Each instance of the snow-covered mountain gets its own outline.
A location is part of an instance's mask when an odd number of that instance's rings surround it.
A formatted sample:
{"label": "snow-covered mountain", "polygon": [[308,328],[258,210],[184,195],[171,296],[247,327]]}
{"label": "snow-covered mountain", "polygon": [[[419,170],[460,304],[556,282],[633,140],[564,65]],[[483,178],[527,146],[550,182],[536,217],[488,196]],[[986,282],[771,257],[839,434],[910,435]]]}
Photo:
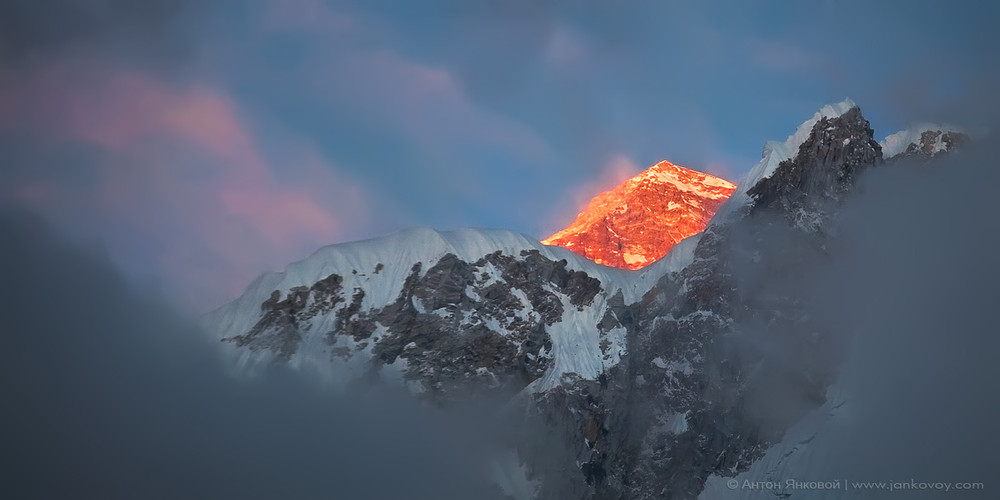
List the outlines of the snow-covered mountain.
{"label": "snow-covered mountain", "polygon": [[919,123],[888,136],[880,142],[883,151],[883,155],[886,160],[894,158],[919,155],[926,156],[933,156],[941,152],[946,152],[960,145],[969,138],[961,127],[950,125],[939,125],[928,123]]}
{"label": "snow-covered mountain", "polygon": [[[800,417],[822,403],[833,374],[824,325],[806,315],[806,284],[827,258],[826,215],[850,189],[860,171],[882,162],[880,148],[858,107],[839,106],[844,112],[815,120],[797,153],[764,174],[746,194],[745,205],[734,207],[726,220],[712,223],[698,242],[693,262],[677,274],[665,276],[630,309],[626,341],[629,355],[609,371],[606,385],[561,386],[537,398],[549,421],[576,423],[565,427],[566,442],[585,440],[590,446],[576,450],[585,481],[595,497],[662,498],[688,498],[698,495],[710,475],[730,475],[749,467]],[[542,483],[542,494],[554,498],[571,490],[571,496],[587,495],[588,489]],[[588,429],[588,418],[601,430],[590,439],[577,429]]]}
{"label": "snow-covered mountain", "polygon": [[810,118],[798,126],[795,131],[783,141],[770,140],[765,142],[760,161],[752,167],[737,186],[730,199],[718,212],[722,215],[716,219],[722,220],[727,219],[732,211],[748,206],[751,200],[747,191],[763,179],[771,176],[778,167],[781,162],[791,159],[797,154],[800,147],[809,136],[815,124],[822,119],[840,116],[857,105],[850,99],[846,99],[838,103],[825,105]]}
{"label": "snow-covered mountain", "polygon": [[723,179],[675,165],[666,161],[662,161],[610,190],[597,195],[568,227],[543,240],[543,244],[563,246],[600,264],[628,269],[640,269],[662,258],[675,244],[702,231],[716,211],[735,189],[735,185]]}
{"label": "snow-covered mountain", "polygon": [[610,326],[595,328],[612,309],[633,301],[654,284],[658,275],[681,269],[691,258],[691,244],[644,272],[630,272],[598,265],[563,248],[547,246],[522,234],[500,230],[466,229],[446,233],[417,227],[377,239],[324,247],[305,260],[288,265],[284,272],[265,274],[253,282],[239,299],[207,315],[202,323],[236,355],[238,368],[249,371],[277,360],[322,373],[330,382],[347,383],[374,373],[408,382],[415,391],[446,393],[453,382],[481,381],[484,385],[544,390],[558,384],[567,373],[593,380],[625,352],[623,328]]}
{"label": "snow-covered mountain", "polygon": [[[689,498],[779,452],[787,430],[809,414],[814,419],[839,408],[829,392],[835,377],[833,326],[807,313],[811,290],[804,285],[827,265],[837,241],[826,229],[864,170],[883,164],[883,147],[897,149],[903,140],[924,148],[928,133],[895,135],[880,145],[858,106],[849,100],[823,107],[783,142],[767,142],[763,155],[702,234],[680,241],[665,257],[637,271],[606,267],[562,247],[544,245],[526,236],[499,230],[436,231],[416,228],[373,240],[327,247],[282,272],[263,275],[240,298],[205,317],[204,324],[246,371],[275,361],[318,372],[343,385],[372,376],[398,381],[429,401],[442,403],[485,391],[506,391],[529,433],[511,443],[514,468],[533,479],[516,489],[536,498]],[[714,192],[733,186],[709,182]]]}

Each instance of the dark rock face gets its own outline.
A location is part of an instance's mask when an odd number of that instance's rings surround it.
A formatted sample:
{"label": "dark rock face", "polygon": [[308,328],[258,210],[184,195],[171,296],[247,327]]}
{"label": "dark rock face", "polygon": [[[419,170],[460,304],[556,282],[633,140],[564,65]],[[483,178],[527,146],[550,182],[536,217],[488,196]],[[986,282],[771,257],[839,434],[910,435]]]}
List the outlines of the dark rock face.
{"label": "dark rock face", "polygon": [[[867,121],[856,107],[840,117],[819,120],[796,157],[781,164],[776,172],[749,190],[756,201],[741,221],[709,227],[695,250],[695,261],[679,273],[663,277],[637,304],[610,309],[601,324],[621,324],[628,329],[628,355],[599,381],[577,381],[538,395],[533,403],[551,433],[561,433],[565,443],[581,443],[568,451],[564,462],[535,467],[543,477],[558,476],[560,470],[579,470],[576,480],[561,479],[543,482],[540,498],[691,498],[697,496],[710,474],[732,475],[749,467],[798,418],[821,405],[833,373],[831,336],[822,323],[804,315],[808,299],[805,286],[827,259],[825,224],[838,203],[849,194],[859,173],[882,162],[881,150]],[[538,451],[524,450],[527,457]]]}
{"label": "dark rock face", "polygon": [[948,152],[960,147],[968,142],[969,138],[967,134],[954,131],[928,130],[921,133],[919,143],[912,143],[902,152],[892,158],[897,161],[909,158],[929,158],[934,156],[943,152]]}
{"label": "dark rock face", "polygon": [[[591,304],[602,289],[601,282],[583,272],[567,269],[567,260],[553,261],[535,251],[525,251],[516,257],[497,251],[470,263],[448,253],[422,274],[423,262],[414,264],[396,300],[382,308],[364,309],[365,290],[356,287],[349,295],[342,288],[342,276],[333,274],[310,287],[293,287],[283,299],[277,289],[261,306],[262,316],[247,333],[223,339],[254,351],[269,350],[286,362],[294,354],[313,321],[332,312],[335,319],[333,328],[325,334],[333,356],[348,358],[356,351],[370,348],[373,369],[405,359],[405,378],[420,382],[431,398],[439,402],[460,398],[474,390],[501,388],[516,391],[542,376],[552,365],[551,340],[546,329],[562,319],[564,312],[563,299],[580,310]],[[351,337],[355,348],[337,345],[341,337]]]}
{"label": "dark rock face", "polygon": [[344,299],[341,295],[342,285],[342,277],[338,275],[331,275],[309,287],[297,287],[289,291],[285,299],[280,300],[280,291],[274,291],[268,300],[261,304],[262,317],[248,333],[226,339],[241,347],[245,347],[253,351],[262,350],[276,351],[280,359],[287,361],[295,353],[302,338],[299,323],[300,318],[306,318],[328,313]]}
{"label": "dark rock face", "polygon": [[881,146],[873,139],[873,132],[868,121],[863,117],[858,106],[838,117],[821,119],[814,125],[810,137],[802,144],[796,157],[782,162],[772,176],[764,179],[747,191],[754,200],[754,210],[776,209],[783,211],[792,222],[807,228],[815,228],[823,223],[818,217],[827,212],[831,205],[839,202],[853,187],[857,173],[862,169],[882,162]]}

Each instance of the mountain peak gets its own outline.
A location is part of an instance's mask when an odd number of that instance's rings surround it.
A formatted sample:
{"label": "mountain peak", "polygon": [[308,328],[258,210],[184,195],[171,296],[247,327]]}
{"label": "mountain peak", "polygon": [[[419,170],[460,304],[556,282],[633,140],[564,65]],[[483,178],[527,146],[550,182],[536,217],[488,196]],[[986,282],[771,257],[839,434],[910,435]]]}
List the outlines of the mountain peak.
{"label": "mountain peak", "polygon": [[812,117],[799,125],[794,132],[783,141],[769,140],[765,142],[760,161],[752,167],[740,181],[737,188],[726,203],[719,209],[720,215],[719,219],[725,220],[742,211],[746,207],[753,203],[747,191],[757,185],[760,181],[773,175],[781,162],[794,158],[797,154],[802,144],[809,138],[816,123],[825,118],[833,118],[841,116],[857,106],[851,98],[846,98],[842,101],[824,105],[814,113]]}
{"label": "mountain peak", "polygon": [[755,200],[754,209],[777,207],[784,211],[797,225],[804,227],[817,227],[824,214],[821,207],[829,203],[837,203],[852,190],[858,172],[882,162],[882,148],[873,137],[873,131],[868,120],[864,118],[859,107],[855,106],[839,116],[822,118],[814,124],[808,137],[800,146],[795,157],[781,162],[771,176],[762,179],[746,192]]}
{"label": "mountain peak", "polygon": [[968,136],[962,128],[954,125],[923,123],[917,123],[910,127],[890,135],[880,142],[885,159],[918,155],[927,156],[933,156],[941,152],[949,151],[967,140]]}
{"label": "mountain peak", "polygon": [[640,269],[663,257],[678,242],[703,230],[714,213],[736,188],[734,184],[720,178],[663,160],[610,190],[595,196],[568,227],[543,240],[543,244],[561,246],[601,264],[628,269]]}
{"label": "mountain peak", "polygon": [[728,198],[728,190],[735,189],[735,185],[723,179],[677,165],[665,160],[662,160],[630,180],[635,182],[650,181],[662,183],[669,183],[679,190],[712,199]]}

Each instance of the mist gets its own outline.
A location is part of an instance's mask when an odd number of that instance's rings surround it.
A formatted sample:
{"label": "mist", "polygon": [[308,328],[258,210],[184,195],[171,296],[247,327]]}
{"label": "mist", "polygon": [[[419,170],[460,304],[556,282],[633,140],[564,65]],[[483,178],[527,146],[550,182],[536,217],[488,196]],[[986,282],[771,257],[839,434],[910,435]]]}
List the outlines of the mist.
{"label": "mist", "polygon": [[[867,170],[826,228],[828,236],[812,240],[767,217],[748,217],[733,235],[736,241],[730,260],[741,291],[756,310],[765,310],[769,299],[790,301],[776,305],[796,312],[798,320],[773,322],[738,319],[740,334],[725,343],[728,356],[751,361],[756,368],[742,409],[759,422],[763,435],[773,432],[781,443],[735,479],[740,486],[745,481],[809,481],[927,483],[984,483],[984,490],[961,492],[933,489],[898,491],[852,491],[853,497],[941,498],[943,494],[980,498],[997,487],[990,481],[1000,461],[994,437],[1000,416],[997,382],[1000,374],[995,358],[1000,348],[995,310],[1000,301],[1000,271],[996,258],[1000,242],[995,190],[1000,183],[993,136],[983,136],[960,149],[935,157],[891,161]],[[726,480],[711,479],[703,498],[773,498],[775,491],[727,486]],[[845,491],[797,491],[791,489],[778,492],[817,498],[842,498]],[[762,266],[753,261],[755,251],[765,255]]]}
{"label": "mist", "polygon": [[996,257],[1000,242],[1000,222],[996,217],[996,186],[1000,185],[992,138],[987,138],[931,163],[905,162],[876,169],[864,178],[857,193],[844,208],[838,221],[841,258],[835,261],[827,282],[819,282],[829,294],[830,314],[840,314],[852,338],[839,383],[847,395],[849,417],[829,430],[829,477],[847,477],[862,480],[987,481],[986,492],[997,487],[988,483],[1000,462],[994,437],[1000,416],[1000,403],[996,396],[1000,370],[995,359],[1000,350],[995,309],[1000,302],[1000,272]]}
{"label": "mist", "polygon": [[408,396],[371,386],[362,396],[338,395],[313,381],[279,368],[257,379],[230,379],[216,348],[200,332],[152,297],[133,291],[99,252],[75,248],[56,237],[38,217],[20,211],[4,210],[0,212],[0,277],[0,385],[5,398],[0,424],[0,491],[9,498],[490,498],[499,491],[487,485],[491,456],[489,408],[484,406],[445,413],[421,407]]}

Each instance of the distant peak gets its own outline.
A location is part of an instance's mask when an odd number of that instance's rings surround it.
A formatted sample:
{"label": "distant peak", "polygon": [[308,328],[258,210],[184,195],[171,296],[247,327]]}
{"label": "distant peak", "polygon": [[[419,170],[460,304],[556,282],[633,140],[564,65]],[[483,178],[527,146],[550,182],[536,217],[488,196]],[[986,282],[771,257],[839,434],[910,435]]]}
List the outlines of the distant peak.
{"label": "distant peak", "polygon": [[794,156],[781,162],[771,175],[762,179],[746,192],[754,199],[753,210],[772,208],[780,209],[798,226],[808,229],[815,229],[821,224],[831,203],[838,203],[852,188],[860,171],[882,162],[881,148],[873,137],[873,131],[868,120],[864,118],[859,108],[855,106],[839,116],[822,118],[814,124],[808,137],[800,146]]}
{"label": "distant peak", "polygon": [[617,186],[594,197],[571,225],[542,241],[543,244],[562,246],[601,264],[628,269],[638,269],[650,264],[667,254],[674,245],[685,238],[701,232],[718,207],[730,196],[737,186],[726,180],[663,160]]}
{"label": "distant peak", "polygon": [[840,102],[823,105],[808,119],[800,124],[784,141],[774,140],[765,141],[760,161],[750,169],[741,181],[731,197],[730,201],[720,210],[723,217],[728,217],[751,203],[751,199],[746,192],[762,180],[771,177],[781,162],[794,158],[797,154],[801,146],[809,137],[814,127],[819,120],[841,117],[858,106],[852,99],[846,98]]}
{"label": "distant peak", "polygon": [[890,135],[880,142],[884,158],[888,159],[899,156],[905,156],[919,154],[931,156],[943,151],[951,150],[956,144],[960,144],[968,137],[963,128],[953,125],[945,124],[917,123],[905,129]]}

